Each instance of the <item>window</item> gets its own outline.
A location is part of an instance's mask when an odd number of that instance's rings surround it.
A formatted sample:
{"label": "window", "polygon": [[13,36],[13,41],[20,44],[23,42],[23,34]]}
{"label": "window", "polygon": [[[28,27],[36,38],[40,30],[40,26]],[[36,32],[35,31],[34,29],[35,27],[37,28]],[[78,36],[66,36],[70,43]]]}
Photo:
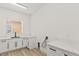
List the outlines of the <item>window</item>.
{"label": "window", "polygon": [[21,22],[17,21],[12,21],[11,23],[11,27],[14,33],[15,32],[19,34],[23,31],[22,30]]}

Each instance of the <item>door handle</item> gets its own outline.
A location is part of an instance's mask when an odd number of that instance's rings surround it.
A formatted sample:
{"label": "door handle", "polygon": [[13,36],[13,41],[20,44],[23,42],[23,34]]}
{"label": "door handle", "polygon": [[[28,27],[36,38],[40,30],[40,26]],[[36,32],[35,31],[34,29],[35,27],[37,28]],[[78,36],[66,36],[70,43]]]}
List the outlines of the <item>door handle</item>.
{"label": "door handle", "polygon": [[17,47],[17,42],[15,42],[15,47]]}
{"label": "door handle", "polygon": [[23,39],[22,41],[22,47],[23,45]]}

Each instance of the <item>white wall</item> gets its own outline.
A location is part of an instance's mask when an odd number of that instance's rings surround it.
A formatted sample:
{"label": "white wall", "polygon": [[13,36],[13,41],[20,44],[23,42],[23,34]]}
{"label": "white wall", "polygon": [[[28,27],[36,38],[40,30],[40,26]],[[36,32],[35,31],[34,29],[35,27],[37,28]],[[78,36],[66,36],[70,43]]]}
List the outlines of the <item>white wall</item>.
{"label": "white wall", "polygon": [[2,37],[7,36],[5,29],[5,24],[8,19],[8,21],[12,20],[16,20],[21,21],[19,20],[23,21],[23,33],[20,35],[29,35],[30,31],[28,30],[30,29],[29,25],[30,19],[30,15],[20,13],[6,9],[2,8],[0,8],[0,36],[4,36]]}
{"label": "white wall", "polygon": [[[48,36],[49,36],[49,41],[52,42],[57,40],[57,41],[69,43],[68,42],[70,43],[71,41],[75,42],[79,42],[79,4],[48,4],[46,5],[37,12],[36,13],[32,15],[32,19],[31,23],[32,27],[31,25],[31,31],[33,35],[39,34],[37,35],[40,37],[39,41],[43,41],[44,38],[41,37],[43,37],[46,35],[46,31]],[[74,42],[73,44],[75,44]]]}

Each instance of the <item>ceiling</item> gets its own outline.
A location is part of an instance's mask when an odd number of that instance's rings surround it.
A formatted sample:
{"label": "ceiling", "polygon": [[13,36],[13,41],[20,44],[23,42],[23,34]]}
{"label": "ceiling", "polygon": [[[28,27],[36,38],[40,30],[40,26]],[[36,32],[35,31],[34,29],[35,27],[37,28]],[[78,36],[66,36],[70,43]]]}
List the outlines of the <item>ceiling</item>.
{"label": "ceiling", "polygon": [[28,8],[26,9],[24,9],[19,7],[15,5],[13,5],[10,3],[0,3],[0,8],[4,8],[8,9],[19,12],[27,14],[32,14],[39,10],[41,7],[45,5],[45,3],[18,3],[23,5],[26,7]]}

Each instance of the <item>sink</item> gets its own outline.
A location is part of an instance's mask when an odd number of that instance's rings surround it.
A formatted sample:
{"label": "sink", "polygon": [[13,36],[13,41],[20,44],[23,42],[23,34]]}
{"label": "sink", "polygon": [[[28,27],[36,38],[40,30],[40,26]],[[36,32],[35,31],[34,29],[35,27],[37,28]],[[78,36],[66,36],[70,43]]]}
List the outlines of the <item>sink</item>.
{"label": "sink", "polygon": [[19,37],[10,37],[13,38],[21,38]]}

